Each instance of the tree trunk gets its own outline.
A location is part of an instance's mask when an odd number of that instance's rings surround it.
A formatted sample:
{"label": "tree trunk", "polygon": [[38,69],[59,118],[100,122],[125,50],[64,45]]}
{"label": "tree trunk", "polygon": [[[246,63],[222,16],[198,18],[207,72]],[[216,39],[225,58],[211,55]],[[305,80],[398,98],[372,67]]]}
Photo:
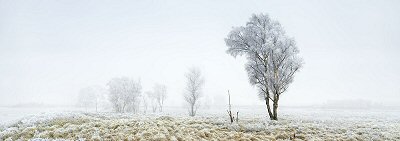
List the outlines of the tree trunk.
{"label": "tree trunk", "polygon": [[274,102],[273,107],[273,116],[272,120],[277,120],[277,110],[278,106],[277,102],[278,101]]}
{"label": "tree trunk", "polygon": [[266,97],[265,99],[267,107],[267,109],[270,119],[273,120],[273,117],[272,119],[273,115],[271,111],[270,102],[269,97]]}
{"label": "tree trunk", "polygon": [[273,120],[278,120],[277,115],[278,103],[279,99],[279,95],[276,94],[276,95],[273,102]]}
{"label": "tree trunk", "polygon": [[266,95],[265,99],[265,103],[267,107],[268,114],[271,120],[273,120],[273,115],[271,111],[270,101],[270,97],[269,92],[270,91],[266,90],[266,94],[264,95]]}
{"label": "tree trunk", "polygon": [[190,116],[194,116],[194,104],[192,104],[191,107]]}

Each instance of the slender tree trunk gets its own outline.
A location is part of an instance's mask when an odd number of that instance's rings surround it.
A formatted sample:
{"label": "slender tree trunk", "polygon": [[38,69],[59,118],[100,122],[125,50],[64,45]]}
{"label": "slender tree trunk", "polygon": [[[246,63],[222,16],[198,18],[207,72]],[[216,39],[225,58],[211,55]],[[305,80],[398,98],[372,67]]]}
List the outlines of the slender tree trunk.
{"label": "slender tree trunk", "polygon": [[267,107],[267,109],[270,119],[273,120],[273,115],[271,111],[270,102],[269,97],[266,97],[265,99]]}
{"label": "slender tree trunk", "polygon": [[229,89],[228,92],[228,103],[229,103],[228,107],[229,105],[228,114],[230,118],[231,123],[233,123],[234,119],[234,117],[232,115],[231,109],[230,96]]}
{"label": "slender tree trunk", "polygon": [[[278,89],[279,91],[279,86],[273,86],[275,87],[275,91],[273,92],[274,96],[273,103],[273,120],[278,120],[277,117],[277,112],[278,106],[279,96]],[[275,68],[274,71],[275,80],[278,80],[278,75],[277,71],[278,72],[277,68]]]}
{"label": "slender tree trunk", "polygon": [[278,106],[279,96],[277,93],[276,95],[273,102],[273,120],[278,120],[277,115]]}
{"label": "slender tree trunk", "polygon": [[194,104],[191,104],[191,107],[190,116],[194,116]]}
{"label": "slender tree trunk", "polygon": [[271,120],[273,120],[273,115],[271,111],[270,101],[270,97],[269,92],[270,91],[266,90],[266,94],[264,95],[266,95],[265,99],[265,103],[267,107],[268,114]]}

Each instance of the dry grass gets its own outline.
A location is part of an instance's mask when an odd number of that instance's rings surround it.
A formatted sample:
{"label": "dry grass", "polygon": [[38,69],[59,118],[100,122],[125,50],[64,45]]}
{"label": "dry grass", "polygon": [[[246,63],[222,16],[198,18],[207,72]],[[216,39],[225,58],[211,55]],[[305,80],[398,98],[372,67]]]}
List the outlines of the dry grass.
{"label": "dry grass", "polygon": [[153,140],[157,141],[172,140],[184,141],[189,140],[241,140],[245,141],[264,140],[400,140],[400,134],[398,130],[400,126],[399,123],[395,123],[391,126],[384,125],[378,121],[372,122],[340,122],[324,121],[283,119],[279,121],[271,121],[260,118],[244,118],[238,123],[230,124],[229,119],[215,117],[201,118],[179,117],[174,118],[165,116],[153,117],[118,117],[120,116],[109,117],[102,115],[86,115],[82,114],[81,116],[67,117],[59,117],[30,124],[25,124],[21,122],[15,124],[0,131],[0,140],[27,140],[31,139],[42,140],[65,139],[66,140],[132,140],[136,141],[143,140]]}

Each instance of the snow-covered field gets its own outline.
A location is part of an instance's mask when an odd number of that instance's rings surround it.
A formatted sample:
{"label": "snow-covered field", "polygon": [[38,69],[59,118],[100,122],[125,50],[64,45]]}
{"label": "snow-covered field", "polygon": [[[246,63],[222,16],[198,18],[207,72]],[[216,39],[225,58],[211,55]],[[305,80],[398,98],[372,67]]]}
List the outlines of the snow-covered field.
{"label": "snow-covered field", "polygon": [[[20,113],[25,109],[5,108],[1,109],[0,118],[2,126],[0,128],[0,140],[15,140],[20,139],[25,140],[29,139],[40,140],[46,139],[89,140],[288,140],[292,139],[299,140],[400,140],[400,110],[370,110],[366,109],[362,110],[327,109],[311,108],[294,108],[282,107],[280,111],[280,117],[279,121],[271,121],[267,118],[263,106],[259,107],[234,107],[232,111],[239,111],[239,123],[229,124],[225,109],[220,108],[200,109],[199,115],[193,118],[186,116],[185,109],[174,107],[167,107],[162,114],[119,114],[108,112],[92,113],[76,112],[80,110],[60,110],[57,112],[50,110],[42,111],[37,109],[36,113],[31,109],[26,111],[32,111],[26,114]],[[12,115],[13,111],[20,112]]]}

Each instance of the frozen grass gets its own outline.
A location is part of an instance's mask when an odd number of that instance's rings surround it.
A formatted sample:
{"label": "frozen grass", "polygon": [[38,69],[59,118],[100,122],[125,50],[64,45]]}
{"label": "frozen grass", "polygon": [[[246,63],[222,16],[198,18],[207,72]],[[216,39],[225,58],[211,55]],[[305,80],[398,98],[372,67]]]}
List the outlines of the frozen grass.
{"label": "frozen grass", "polygon": [[[59,114],[43,114],[27,117],[13,124],[8,125],[0,130],[0,140],[16,140],[20,139],[25,140],[51,140],[55,139],[76,140],[181,140],[397,140],[400,140],[400,120],[397,115],[391,115],[390,112],[383,112],[387,114],[365,112],[367,111],[342,113],[334,116],[319,111],[311,112],[300,112],[292,111],[282,115],[279,121],[271,121],[262,115],[245,115],[239,118],[239,123],[229,124],[227,116],[222,114],[218,115],[192,117],[182,116],[173,116],[149,115],[145,116],[126,114],[102,113],[98,114],[79,113],[75,112]],[[332,112],[327,113],[336,113],[336,111]]]}

